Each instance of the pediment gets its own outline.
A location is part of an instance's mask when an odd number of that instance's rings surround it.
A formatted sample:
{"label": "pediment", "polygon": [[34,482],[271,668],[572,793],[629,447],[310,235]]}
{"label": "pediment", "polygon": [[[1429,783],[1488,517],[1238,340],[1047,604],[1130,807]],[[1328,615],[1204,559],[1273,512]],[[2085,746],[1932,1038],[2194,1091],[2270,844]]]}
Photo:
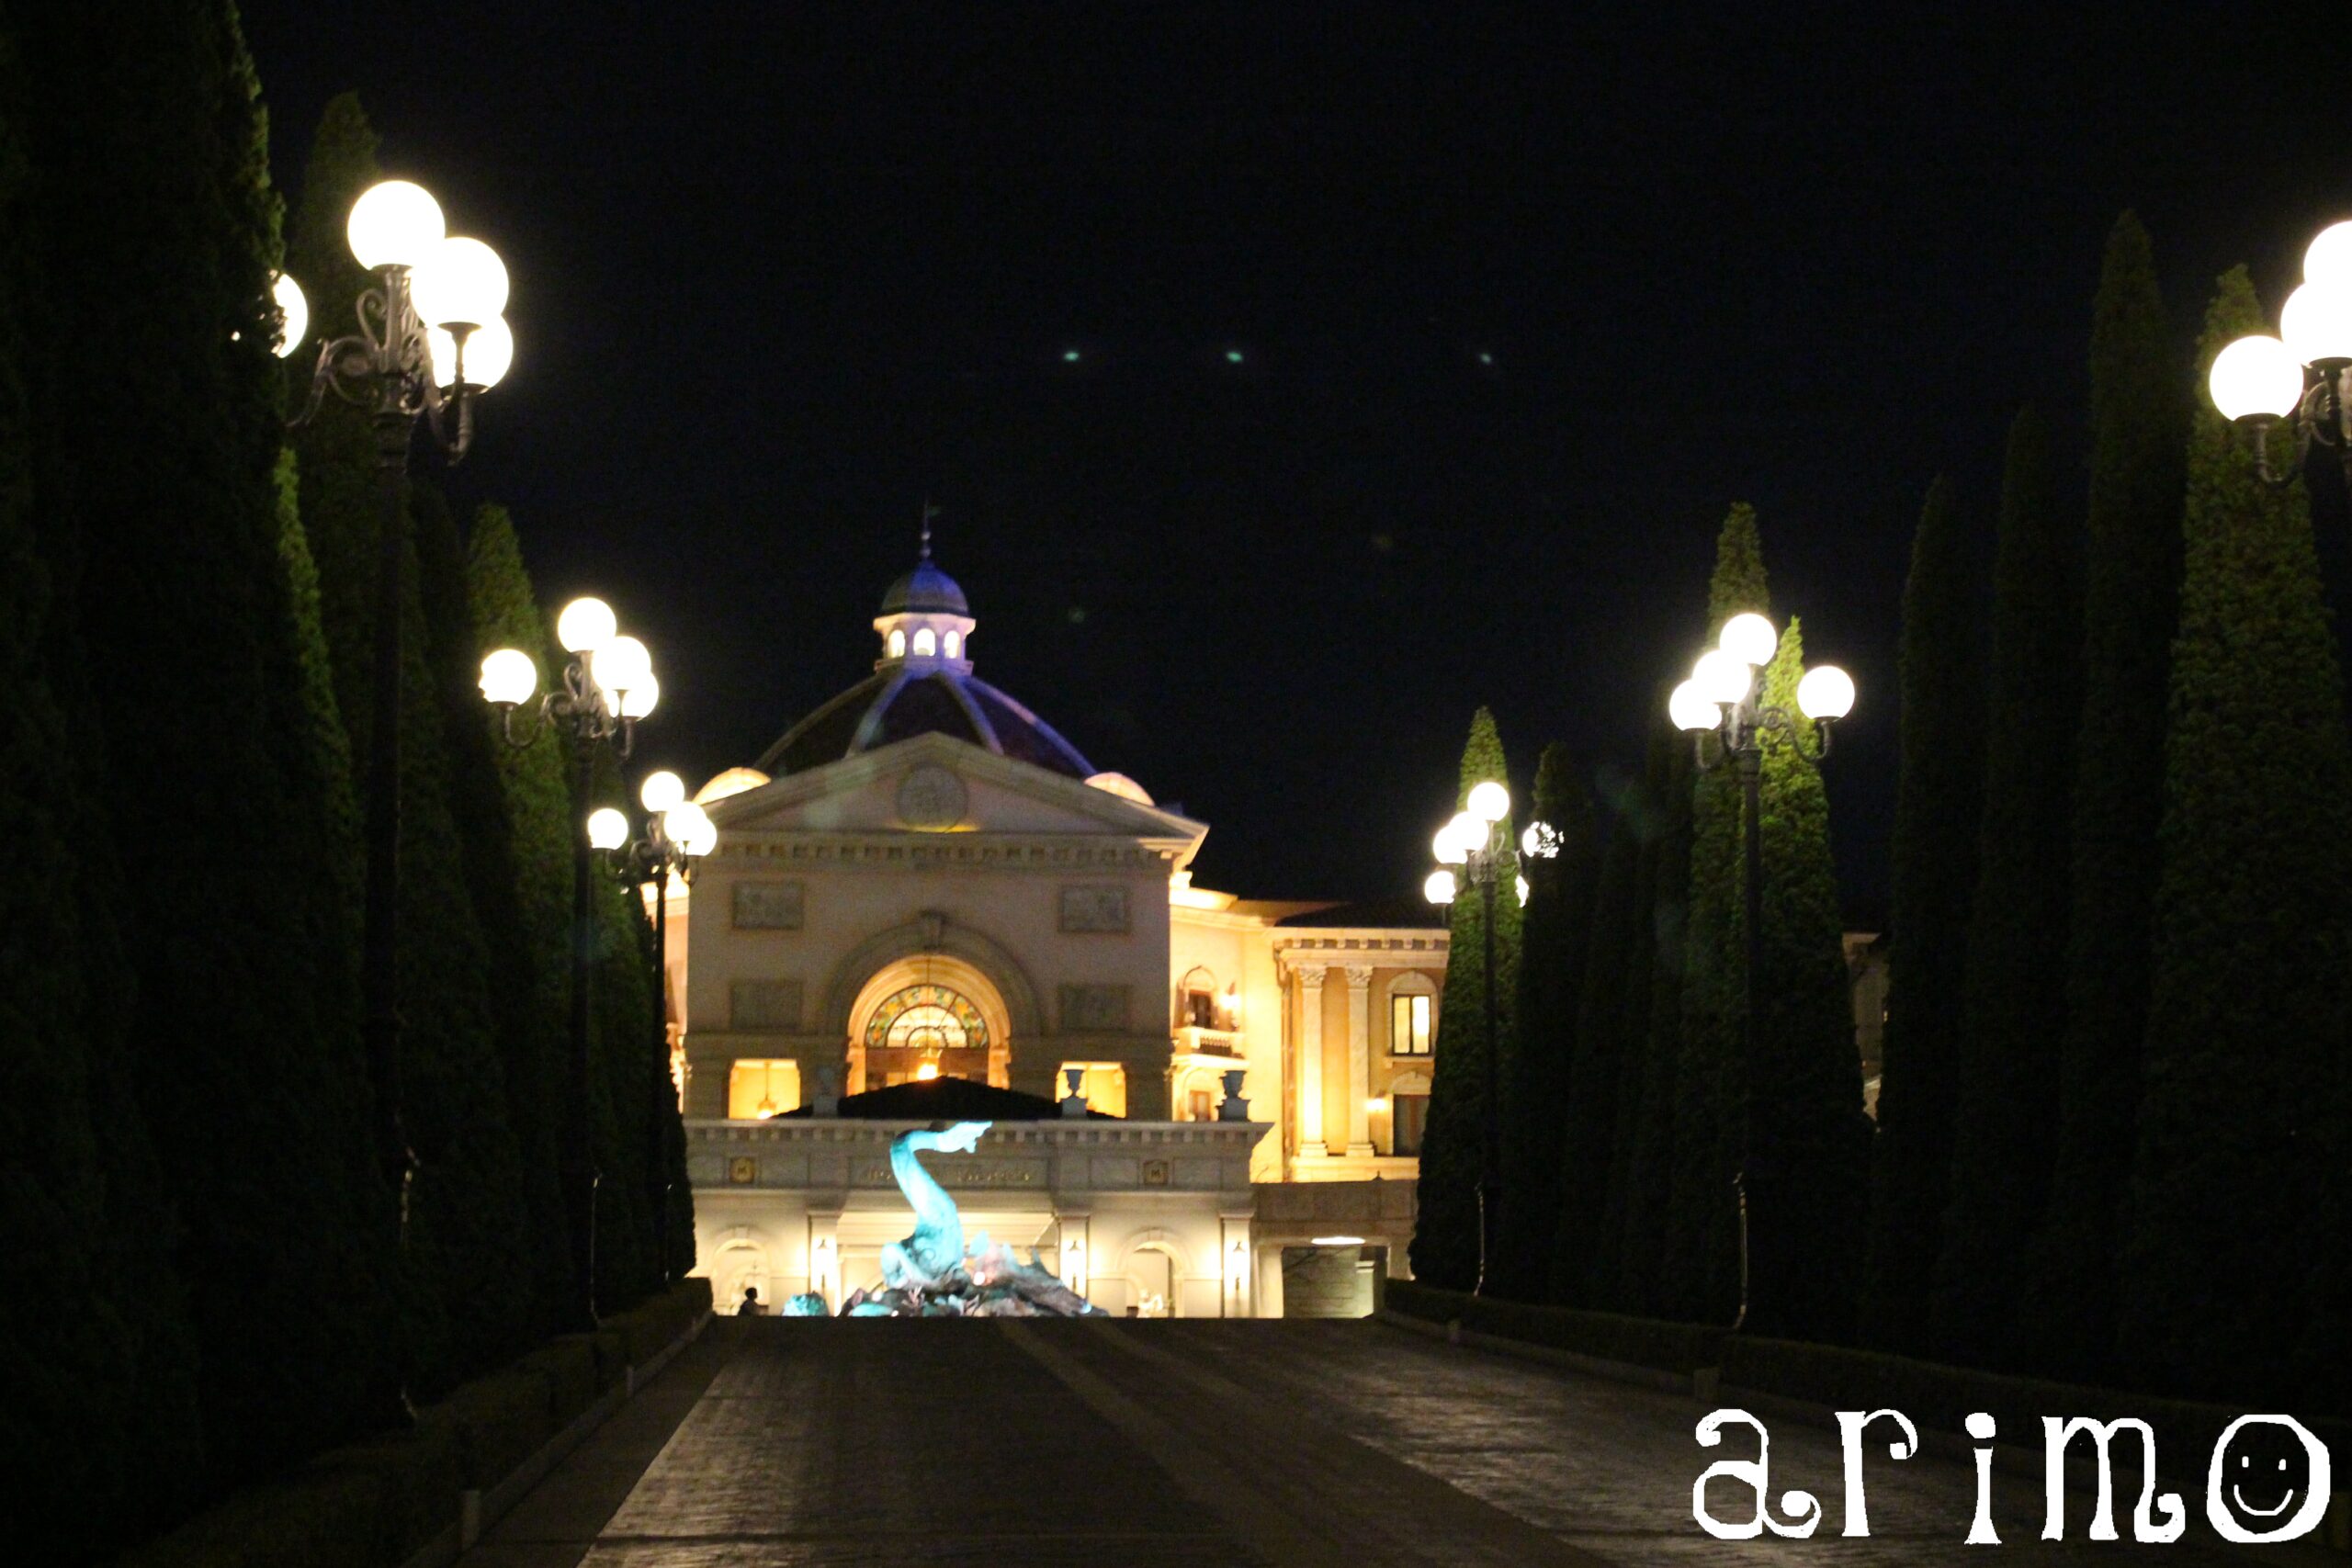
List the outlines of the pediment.
{"label": "pediment", "polygon": [[1002,756],[948,735],[925,734],[774,781],[713,803],[708,812],[724,835],[788,835],[797,833],[1081,835],[1137,840],[1168,846],[1186,860],[1206,834],[1207,825],[1136,802],[1045,769]]}

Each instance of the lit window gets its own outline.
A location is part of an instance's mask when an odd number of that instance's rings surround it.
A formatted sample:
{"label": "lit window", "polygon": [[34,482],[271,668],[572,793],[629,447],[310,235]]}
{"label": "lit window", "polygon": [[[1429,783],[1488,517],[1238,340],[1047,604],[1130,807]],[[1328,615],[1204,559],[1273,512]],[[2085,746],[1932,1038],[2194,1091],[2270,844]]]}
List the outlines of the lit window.
{"label": "lit window", "polygon": [[1390,1050],[1394,1055],[1429,1055],[1431,1048],[1431,997],[1424,994],[1393,996]]}
{"label": "lit window", "polygon": [[796,1060],[736,1059],[729,1071],[728,1116],[738,1120],[766,1119],[798,1108],[800,1101],[799,1065]]}
{"label": "lit window", "polygon": [[[1117,1064],[1068,1062],[1061,1065],[1063,1073],[1073,1067],[1083,1068],[1079,1093],[1086,1100],[1091,1110],[1110,1115],[1124,1117],[1126,1111],[1126,1087],[1125,1067]],[[1067,1089],[1067,1077],[1057,1077],[1057,1089]]]}
{"label": "lit window", "polygon": [[906,650],[906,637],[903,630],[894,628],[888,635],[888,656],[894,659],[904,657]]}
{"label": "lit window", "polygon": [[913,654],[918,657],[933,657],[937,651],[936,635],[930,627],[922,627],[915,632],[912,644]]}
{"label": "lit window", "polygon": [[944,635],[944,655],[950,659],[956,659],[961,656],[962,637],[960,632],[951,628]]}

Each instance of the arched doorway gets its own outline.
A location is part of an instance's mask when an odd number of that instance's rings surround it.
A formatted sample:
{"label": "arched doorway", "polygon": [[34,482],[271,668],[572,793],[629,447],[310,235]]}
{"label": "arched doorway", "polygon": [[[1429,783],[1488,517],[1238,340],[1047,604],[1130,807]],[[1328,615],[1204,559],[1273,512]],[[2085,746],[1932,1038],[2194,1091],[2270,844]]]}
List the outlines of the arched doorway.
{"label": "arched doorway", "polygon": [[847,1056],[852,1093],[928,1077],[953,1076],[1008,1088],[1012,1021],[1001,994],[987,976],[968,962],[944,953],[924,953],[894,960],[876,971],[860,989],[850,1010]]}

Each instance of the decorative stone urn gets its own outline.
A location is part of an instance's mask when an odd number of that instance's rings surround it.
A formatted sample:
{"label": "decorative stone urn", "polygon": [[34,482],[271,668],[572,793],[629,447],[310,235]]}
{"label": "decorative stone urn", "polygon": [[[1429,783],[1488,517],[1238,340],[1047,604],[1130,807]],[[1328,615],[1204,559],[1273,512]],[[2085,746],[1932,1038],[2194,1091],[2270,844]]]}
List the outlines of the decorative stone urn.
{"label": "decorative stone urn", "polygon": [[1069,1066],[1061,1070],[1068,1086],[1068,1094],[1059,1102],[1061,1115],[1066,1118],[1082,1118],[1088,1114],[1090,1105],[1080,1093],[1085,1069],[1080,1066]]}
{"label": "decorative stone urn", "polygon": [[1246,1069],[1225,1070],[1221,1076],[1225,1095],[1217,1110],[1217,1120],[1228,1122],[1247,1122],[1250,1118],[1250,1103],[1242,1095],[1246,1076]]}

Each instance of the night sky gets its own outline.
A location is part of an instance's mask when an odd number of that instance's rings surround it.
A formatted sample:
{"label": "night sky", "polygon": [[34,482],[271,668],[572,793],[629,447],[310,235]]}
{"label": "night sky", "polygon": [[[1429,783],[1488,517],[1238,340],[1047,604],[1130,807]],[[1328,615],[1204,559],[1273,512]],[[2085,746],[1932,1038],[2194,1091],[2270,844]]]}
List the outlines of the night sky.
{"label": "night sky", "polygon": [[[977,672],[1031,705],[1091,757],[1213,825],[1198,879],[1250,897],[1377,897],[1417,887],[1475,705],[1495,706],[1521,789],[1544,742],[1569,740],[1604,784],[1638,764],[1646,714],[1697,650],[1713,536],[1729,502],[1759,507],[1778,613],[1804,616],[1809,655],[1846,664],[1862,689],[1830,771],[1849,919],[1883,918],[1898,596],[1920,496],[1939,471],[1988,527],[2005,426],[2027,400],[2052,414],[2078,477],[2090,299],[2105,231],[2126,205],[2149,224],[2185,344],[2218,271],[2246,260],[2275,310],[2315,228],[2352,213],[2352,27],[2341,6],[1849,7],[1841,17],[1774,6],[1142,5],[335,6],[257,0],[244,9],[290,194],[326,98],[356,87],[383,138],[387,171],[419,180],[509,262],[518,358],[451,491],[512,504],[542,592],[605,595],[653,648],[664,692],[639,753],[699,781],[757,754],[791,722],[871,668],[876,601],[911,558],[923,499],[940,507],[937,556],[973,600]],[[2331,477],[2321,496],[2323,542],[2337,566],[2346,528]]]}

